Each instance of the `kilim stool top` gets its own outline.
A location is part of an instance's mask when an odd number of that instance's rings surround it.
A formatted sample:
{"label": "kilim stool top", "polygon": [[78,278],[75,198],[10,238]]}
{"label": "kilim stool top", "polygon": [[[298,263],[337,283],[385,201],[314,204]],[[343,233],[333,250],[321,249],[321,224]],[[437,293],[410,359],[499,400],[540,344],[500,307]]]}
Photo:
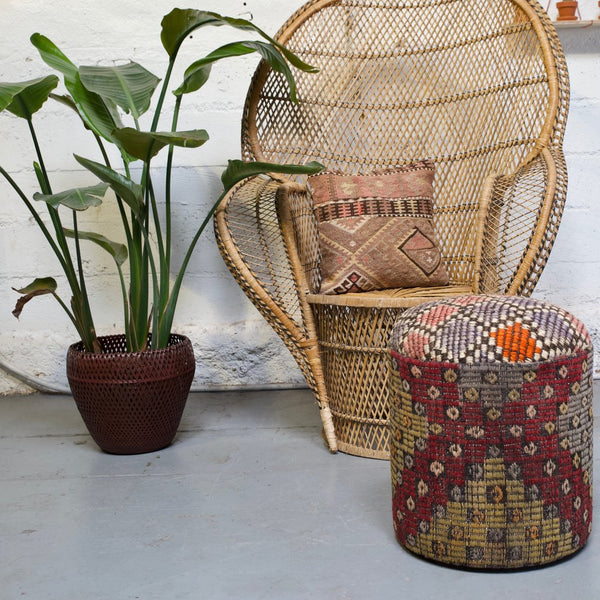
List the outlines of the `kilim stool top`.
{"label": "kilim stool top", "polygon": [[425,304],[406,310],[396,322],[391,339],[392,368],[391,459],[394,528],[399,542],[417,554],[445,563],[475,568],[513,568],[540,565],[566,557],[586,544],[592,525],[592,344],[584,325],[566,311],[541,301],[521,297],[465,296]]}

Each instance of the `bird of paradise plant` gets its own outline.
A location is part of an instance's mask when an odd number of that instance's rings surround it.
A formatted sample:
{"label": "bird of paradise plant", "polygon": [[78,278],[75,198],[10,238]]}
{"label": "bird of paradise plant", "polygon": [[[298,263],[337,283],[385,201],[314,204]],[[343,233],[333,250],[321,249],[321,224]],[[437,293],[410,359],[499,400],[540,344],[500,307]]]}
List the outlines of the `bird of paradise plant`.
{"label": "bird of paradise plant", "polygon": [[[16,291],[21,294],[13,313],[18,317],[26,303],[38,296],[50,294],[58,301],[75,327],[87,352],[102,352],[95,326],[85,280],[82,241],[93,242],[111,254],[116,266],[123,300],[124,327],[128,351],[164,348],[168,344],[183,278],[197,242],[226,193],[243,178],[264,173],[316,173],[323,167],[319,164],[289,165],[231,160],[222,175],[223,191],[210,208],[190,241],[180,267],[172,274],[172,230],[171,189],[174,147],[196,148],[208,141],[210,135],[203,129],[179,131],[177,127],[184,96],[200,89],[208,80],[213,64],[221,60],[256,53],[287,80],[292,100],[296,93],[292,68],[315,73],[315,68],[305,63],[251,22],[200,10],[176,8],[162,18],[161,41],[169,59],[149,128],[142,130],[141,117],[149,110],[160,79],[135,62],[112,66],[77,66],[48,38],[38,33],[31,36],[31,41],[46,64],[62,75],[66,93],[60,96],[54,92],[60,78],[54,74],[18,83],[0,83],[0,112],[5,110],[27,121],[36,158],[33,166],[40,190],[30,199],[9,173],[0,166],[0,172],[26,206],[58,259],[70,288],[71,296],[68,304],[58,293],[54,277],[38,277],[30,284]],[[60,102],[74,110],[97,141],[102,161],[75,155],[77,162],[99,179],[93,185],[55,192],[43,159],[42,144],[36,134],[33,117],[49,99]],[[194,31],[208,26],[225,26],[255,34],[258,39],[238,41],[224,45],[191,64],[185,71],[182,83],[173,91],[175,98],[169,131],[158,131],[175,62],[182,44]],[[103,202],[110,187],[113,193],[123,225],[124,242],[111,241],[99,233],[81,230],[78,223],[78,213]],[[160,210],[151,170],[152,159],[164,148],[167,152],[164,209]],[[117,148],[122,166],[119,170],[111,166],[107,143]],[[141,176],[137,182],[132,176],[131,163],[142,160]],[[50,223],[43,219],[38,206],[46,206]],[[132,126],[124,126],[122,120],[127,114]]]}

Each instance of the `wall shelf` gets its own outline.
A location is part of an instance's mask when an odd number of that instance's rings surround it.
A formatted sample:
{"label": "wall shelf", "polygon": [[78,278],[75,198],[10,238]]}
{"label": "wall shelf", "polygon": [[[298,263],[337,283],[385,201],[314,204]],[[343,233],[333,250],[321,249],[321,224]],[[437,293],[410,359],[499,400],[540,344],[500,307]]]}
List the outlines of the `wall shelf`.
{"label": "wall shelf", "polygon": [[595,19],[593,20],[587,20],[565,21],[553,21],[553,25],[558,29],[580,29],[600,27],[600,19]]}

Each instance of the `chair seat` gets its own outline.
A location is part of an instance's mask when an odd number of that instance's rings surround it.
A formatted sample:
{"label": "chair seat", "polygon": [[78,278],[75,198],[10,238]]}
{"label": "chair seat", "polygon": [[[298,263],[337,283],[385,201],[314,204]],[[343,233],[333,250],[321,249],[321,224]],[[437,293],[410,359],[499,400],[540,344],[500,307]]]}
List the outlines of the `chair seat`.
{"label": "chair seat", "polygon": [[309,304],[347,306],[371,308],[404,308],[419,305],[430,300],[459,296],[472,293],[472,287],[463,285],[450,286],[406,288],[399,288],[357,293],[350,293],[337,295],[325,294],[307,294],[306,298]]}

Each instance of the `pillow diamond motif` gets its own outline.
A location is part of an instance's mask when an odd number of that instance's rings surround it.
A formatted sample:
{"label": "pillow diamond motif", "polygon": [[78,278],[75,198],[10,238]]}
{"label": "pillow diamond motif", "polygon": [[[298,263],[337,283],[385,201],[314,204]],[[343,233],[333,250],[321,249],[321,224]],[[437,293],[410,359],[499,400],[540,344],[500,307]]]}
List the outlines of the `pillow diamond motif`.
{"label": "pillow diamond motif", "polygon": [[347,175],[336,172],[326,172],[309,177],[318,227],[322,259],[322,281],[320,293],[339,294],[391,288],[438,286],[448,284],[448,277],[438,246],[432,222],[433,184],[434,169],[431,160],[364,175]]}
{"label": "pillow diamond motif", "polygon": [[398,248],[400,250],[405,253],[408,258],[428,276],[432,275],[440,265],[441,261],[441,256],[434,241],[416,227],[408,237]]}

